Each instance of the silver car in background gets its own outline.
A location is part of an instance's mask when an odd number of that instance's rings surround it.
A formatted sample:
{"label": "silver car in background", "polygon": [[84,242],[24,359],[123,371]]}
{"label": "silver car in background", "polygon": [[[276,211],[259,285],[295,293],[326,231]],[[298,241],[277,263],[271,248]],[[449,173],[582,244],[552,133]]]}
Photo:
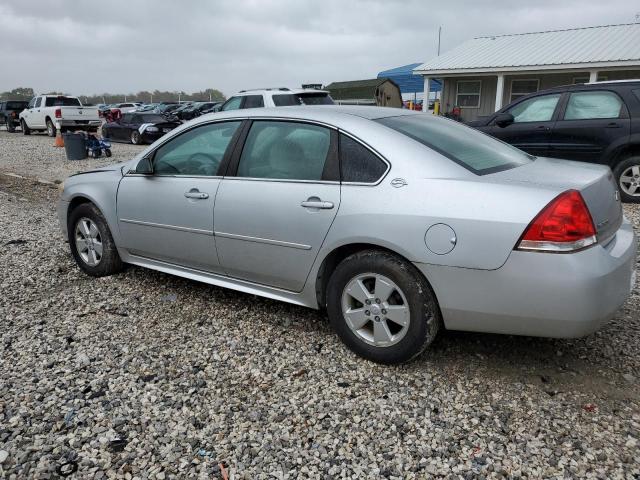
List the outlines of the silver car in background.
{"label": "silver car in background", "polygon": [[614,315],[630,293],[635,274],[636,241],[630,223],[624,218],[616,186],[608,167],[534,157],[454,121],[420,113],[386,108],[322,106],[243,110],[206,115],[175,129],[128,162],[67,178],[58,208],[60,223],[79,267],[93,277],[113,274],[129,263],[221,286],[313,308],[326,308],[330,321],[341,339],[357,354],[380,363],[403,363],[421,353],[435,338],[440,328],[533,336],[574,337],[591,333]]}

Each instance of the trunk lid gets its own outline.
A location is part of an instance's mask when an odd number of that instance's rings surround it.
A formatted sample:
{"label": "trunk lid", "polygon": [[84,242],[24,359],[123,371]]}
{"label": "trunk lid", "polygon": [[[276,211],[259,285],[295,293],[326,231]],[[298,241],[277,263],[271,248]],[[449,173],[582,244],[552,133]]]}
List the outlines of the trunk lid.
{"label": "trunk lid", "polygon": [[500,182],[533,185],[557,191],[558,194],[570,189],[574,189],[580,192],[590,212],[596,228],[598,241],[602,244],[614,235],[621,225],[623,217],[622,207],[618,190],[612,173],[609,167],[601,165],[547,158],[538,158],[534,161],[522,166],[487,176]]}

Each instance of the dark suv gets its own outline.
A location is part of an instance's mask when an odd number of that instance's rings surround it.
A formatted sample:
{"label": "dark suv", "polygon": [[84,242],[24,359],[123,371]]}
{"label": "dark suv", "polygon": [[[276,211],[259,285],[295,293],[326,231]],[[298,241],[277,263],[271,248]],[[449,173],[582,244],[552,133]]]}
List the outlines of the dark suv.
{"label": "dark suv", "polygon": [[469,123],[469,125],[515,146],[535,156],[550,157],[598,163],[609,165],[613,171],[623,199],[629,202],[640,202],[640,80],[568,85],[538,92],[520,98],[492,115]]}
{"label": "dark suv", "polygon": [[15,127],[20,125],[19,115],[27,106],[29,102],[27,101],[13,101],[8,101],[0,102],[0,124],[5,124],[7,131],[11,132],[15,131]]}

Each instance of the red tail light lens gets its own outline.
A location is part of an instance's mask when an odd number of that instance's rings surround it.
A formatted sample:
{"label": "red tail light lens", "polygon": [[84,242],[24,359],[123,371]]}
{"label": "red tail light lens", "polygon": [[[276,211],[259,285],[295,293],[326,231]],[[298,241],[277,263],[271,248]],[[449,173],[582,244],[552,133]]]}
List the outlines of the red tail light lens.
{"label": "red tail light lens", "polygon": [[55,111],[55,118],[61,118],[61,109],[59,108],[58,107]]}
{"label": "red tail light lens", "polygon": [[525,231],[517,248],[521,250],[530,250],[554,252],[573,252],[597,243],[596,230],[592,218],[581,194],[575,190],[570,190],[561,194],[546,206],[534,219]]}

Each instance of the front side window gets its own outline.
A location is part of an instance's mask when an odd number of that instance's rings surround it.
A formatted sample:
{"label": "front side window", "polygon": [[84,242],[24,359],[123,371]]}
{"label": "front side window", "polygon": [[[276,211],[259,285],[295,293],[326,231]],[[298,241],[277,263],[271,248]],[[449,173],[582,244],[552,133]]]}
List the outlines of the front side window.
{"label": "front side window", "polygon": [[533,157],[516,148],[455,121],[423,114],[417,114],[383,118],[376,121],[413,139],[437,152],[474,173],[478,175],[483,175],[516,167],[531,162]]}
{"label": "front side window", "polygon": [[477,79],[477,81],[457,81],[456,104],[457,106],[470,108],[478,108],[480,105],[481,81]]}
{"label": "front side window", "polygon": [[255,121],[252,126],[247,137],[240,159],[237,172],[238,177],[321,181],[330,146],[331,133],[329,129],[315,125],[291,122],[269,121]]}
{"label": "front side window", "polygon": [[508,111],[514,118],[514,123],[537,122],[551,121],[555,110],[561,95],[562,94],[553,94],[533,98],[525,100],[515,106]]}
{"label": "front side window", "polygon": [[340,152],[340,159],[342,182],[375,183],[380,179],[387,169],[387,165],[376,155],[364,146],[355,140],[341,133],[339,146]]}
{"label": "front side window", "polygon": [[36,100],[36,98],[32,98],[29,103],[27,107],[28,108],[34,108]]}
{"label": "front side window", "polygon": [[539,89],[539,80],[535,79],[514,79],[511,83],[511,92],[510,103],[517,99],[526,95],[537,92]]}
{"label": "front side window", "polygon": [[565,120],[607,119],[618,118],[620,115],[623,107],[623,103],[619,96],[612,92],[604,91],[591,91],[587,92],[577,92],[571,94],[567,105],[564,117]]}
{"label": "front side window", "polygon": [[36,108],[40,107],[42,102],[42,97],[38,97],[36,100],[35,107]]}
{"label": "front side window", "polygon": [[249,96],[245,96],[245,100],[243,105],[242,107],[243,109],[254,108],[259,108],[264,107],[264,101],[262,95],[247,95]]}
{"label": "front side window", "polygon": [[153,160],[154,168],[154,174],[161,175],[212,176],[216,175],[221,162],[234,134],[242,121],[231,121],[204,125],[188,131],[176,137],[161,147],[155,152]]}
{"label": "front side window", "polygon": [[221,109],[222,111],[235,110],[240,109],[240,106],[242,102],[243,97],[233,97],[227,101],[222,107]]}

